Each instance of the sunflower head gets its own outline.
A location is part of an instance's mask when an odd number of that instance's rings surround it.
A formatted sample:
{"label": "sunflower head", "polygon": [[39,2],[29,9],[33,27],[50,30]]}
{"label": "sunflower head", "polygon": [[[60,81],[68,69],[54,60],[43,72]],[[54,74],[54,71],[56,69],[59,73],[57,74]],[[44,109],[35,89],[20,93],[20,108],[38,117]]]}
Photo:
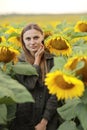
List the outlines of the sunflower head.
{"label": "sunflower head", "polygon": [[21,47],[21,43],[20,38],[19,36],[12,36],[14,37],[10,37],[8,40],[8,42],[13,43],[11,44],[15,44],[15,46]]}
{"label": "sunflower head", "polygon": [[75,26],[75,32],[87,32],[87,21],[78,21]]}
{"label": "sunflower head", "polygon": [[7,63],[11,61],[16,62],[17,62],[17,56],[19,55],[19,51],[16,50],[11,47],[1,46],[0,47],[0,62],[2,62]]}
{"label": "sunflower head", "polygon": [[79,97],[83,95],[84,90],[84,86],[83,82],[75,77],[74,77],[70,75],[68,75],[62,72],[57,70],[58,71],[52,72],[47,74],[45,80],[45,84],[47,87],[49,91],[49,93],[53,94],[57,94],[56,95],[59,101],[61,99],[66,99],[70,98],[71,99],[75,97]]}
{"label": "sunflower head", "polygon": [[55,34],[51,36],[45,40],[45,44],[46,48],[50,51],[50,53],[54,54],[58,56],[59,55],[70,55],[72,51],[71,47],[68,41],[68,40],[61,36],[59,36]]}
{"label": "sunflower head", "polygon": [[[76,74],[76,75],[81,77],[81,79],[84,83],[85,84],[87,85],[87,56],[75,56],[77,57],[73,57],[68,60],[64,67],[67,69],[71,70],[75,70]],[[78,64],[81,63],[82,62],[85,64],[83,66],[78,69],[76,69]]]}

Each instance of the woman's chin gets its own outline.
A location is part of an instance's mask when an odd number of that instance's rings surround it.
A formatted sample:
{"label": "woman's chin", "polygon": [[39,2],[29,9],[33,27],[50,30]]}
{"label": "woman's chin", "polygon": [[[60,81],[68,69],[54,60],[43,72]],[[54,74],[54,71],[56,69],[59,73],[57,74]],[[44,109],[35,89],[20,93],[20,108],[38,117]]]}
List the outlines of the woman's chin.
{"label": "woman's chin", "polygon": [[33,49],[30,51],[36,53],[37,51],[37,49]]}

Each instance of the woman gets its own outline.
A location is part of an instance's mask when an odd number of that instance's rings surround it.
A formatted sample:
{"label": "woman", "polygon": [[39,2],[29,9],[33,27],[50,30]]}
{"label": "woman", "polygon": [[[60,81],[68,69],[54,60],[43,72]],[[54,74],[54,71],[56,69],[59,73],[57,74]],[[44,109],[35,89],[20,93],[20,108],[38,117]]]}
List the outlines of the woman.
{"label": "woman", "polygon": [[33,67],[35,67],[39,76],[31,75],[32,76],[20,75],[16,75],[16,79],[27,88],[27,90],[31,93],[35,100],[35,103],[28,103],[18,104],[17,107],[16,117],[13,122],[11,126],[11,130],[56,130],[58,126],[58,115],[56,110],[58,106],[58,102],[55,95],[50,95],[48,91],[46,85],[45,87],[44,82],[45,74],[48,73],[53,66],[54,62],[53,61],[53,55],[52,55],[45,51],[44,44],[44,36],[43,32],[40,27],[36,24],[32,24],[32,23],[28,25],[22,30],[21,36],[21,40],[23,49],[23,53],[21,55],[19,59],[22,62],[29,62],[27,63],[32,64]]}

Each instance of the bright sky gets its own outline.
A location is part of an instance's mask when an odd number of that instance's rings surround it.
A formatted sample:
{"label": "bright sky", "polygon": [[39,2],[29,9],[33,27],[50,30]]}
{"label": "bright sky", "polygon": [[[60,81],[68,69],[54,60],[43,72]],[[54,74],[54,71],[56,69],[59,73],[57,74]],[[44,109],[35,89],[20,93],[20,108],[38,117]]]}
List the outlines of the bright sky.
{"label": "bright sky", "polygon": [[13,13],[54,13],[52,14],[59,13],[57,14],[64,13],[85,13],[83,12],[87,13],[87,0],[0,0],[0,14]]}

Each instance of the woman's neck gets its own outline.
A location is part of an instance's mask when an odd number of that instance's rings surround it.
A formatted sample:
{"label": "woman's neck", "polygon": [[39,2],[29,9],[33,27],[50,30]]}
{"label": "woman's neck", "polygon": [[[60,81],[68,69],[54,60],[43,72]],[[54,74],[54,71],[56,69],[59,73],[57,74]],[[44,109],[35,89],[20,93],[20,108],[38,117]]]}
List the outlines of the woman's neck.
{"label": "woman's neck", "polygon": [[35,56],[35,52],[30,52],[30,53],[34,58]]}

